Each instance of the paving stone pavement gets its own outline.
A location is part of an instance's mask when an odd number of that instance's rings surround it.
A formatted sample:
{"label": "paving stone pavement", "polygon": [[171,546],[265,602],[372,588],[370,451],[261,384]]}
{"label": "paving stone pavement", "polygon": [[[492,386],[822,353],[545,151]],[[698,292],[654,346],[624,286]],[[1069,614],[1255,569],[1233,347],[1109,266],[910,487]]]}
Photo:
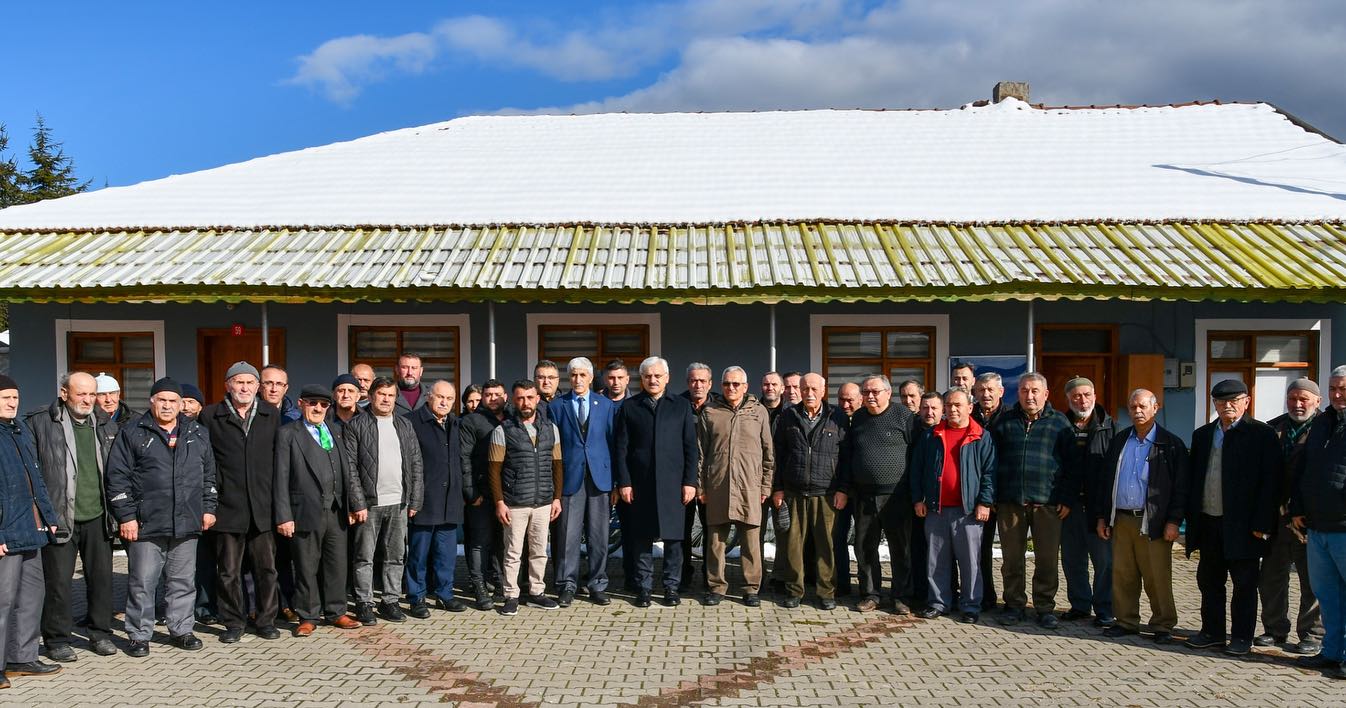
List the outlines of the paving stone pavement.
{"label": "paving stone pavement", "polygon": [[[492,612],[434,613],[431,619],[342,631],[322,626],[311,638],[267,641],[250,634],[233,646],[218,643],[219,626],[197,626],[206,649],[187,653],[156,641],[148,658],[97,657],[78,641],[79,660],[54,677],[14,677],[11,690],[0,691],[0,704],[53,705],[300,706],[350,704],[415,705],[441,704],[505,706],[870,705],[1346,706],[1346,684],[1291,666],[1291,656],[1272,648],[1241,659],[1175,646],[1157,646],[1143,636],[1110,641],[1089,623],[1063,623],[1057,632],[1026,626],[1003,628],[988,616],[978,625],[854,611],[854,600],[829,613],[809,604],[788,611],[768,601],[759,609],[746,608],[734,597],[714,609],[701,606],[688,596],[680,607],[634,608],[619,591],[608,608],[580,599],[570,608],[550,612],[525,606],[511,619]],[[1195,631],[1199,607],[1194,562],[1175,554],[1174,568],[1180,635]],[[125,585],[125,559],[116,559],[118,608]],[[1065,605],[1063,582],[1057,602]]]}

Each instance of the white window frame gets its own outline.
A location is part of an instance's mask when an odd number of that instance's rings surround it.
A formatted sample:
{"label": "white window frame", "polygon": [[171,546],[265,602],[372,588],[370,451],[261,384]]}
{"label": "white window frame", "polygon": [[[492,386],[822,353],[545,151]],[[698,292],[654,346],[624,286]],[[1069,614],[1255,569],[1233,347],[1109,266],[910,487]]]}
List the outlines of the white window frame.
{"label": "white window frame", "polygon": [[473,382],[471,362],[471,337],[470,314],[423,314],[401,315],[366,314],[337,314],[337,371],[344,372],[350,371],[349,330],[352,326],[415,327],[457,327],[459,334],[457,345],[459,349],[459,369],[457,373],[460,389]]}
{"label": "white window frame", "polygon": [[823,349],[822,332],[824,327],[933,327],[935,331],[933,358],[935,377],[934,390],[943,391],[948,387],[950,372],[946,369],[949,358],[949,329],[950,317],[946,314],[914,315],[898,315],[876,314],[856,315],[814,314],[809,317],[810,339],[810,366],[812,371],[823,373]]}
{"label": "white window frame", "polygon": [[1195,347],[1196,389],[1194,393],[1195,427],[1199,428],[1209,422],[1209,393],[1205,388],[1209,369],[1208,354],[1208,335],[1213,331],[1318,331],[1318,374],[1320,387],[1326,392],[1328,375],[1332,369],[1331,350],[1331,320],[1327,318],[1315,319],[1195,319]]}
{"label": "white window frame", "polygon": [[[653,356],[662,356],[661,315],[657,313],[596,313],[574,312],[572,313],[528,313],[525,317],[528,365],[529,372],[536,365],[540,339],[540,326],[631,325],[646,325],[649,329],[649,354]],[[594,366],[600,371],[607,362],[593,362]],[[563,370],[568,362],[556,362]]]}
{"label": "white window frame", "polygon": [[[108,333],[151,332],[153,340],[154,380],[166,376],[166,360],[165,329],[164,320],[97,320],[75,319],[54,319],[56,362],[59,375],[69,369],[68,334],[72,332],[101,332]],[[87,372],[95,375],[99,372]]]}

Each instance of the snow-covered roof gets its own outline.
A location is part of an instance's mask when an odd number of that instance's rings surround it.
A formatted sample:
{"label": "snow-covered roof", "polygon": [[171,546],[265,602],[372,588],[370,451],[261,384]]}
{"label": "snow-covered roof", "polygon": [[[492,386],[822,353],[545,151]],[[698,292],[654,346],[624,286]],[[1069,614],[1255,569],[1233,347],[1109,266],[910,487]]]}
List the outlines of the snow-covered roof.
{"label": "snow-covered roof", "polygon": [[1301,126],[1269,104],[1217,104],[1128,108],[1035,108],[1013,98],[997,104],[930,111],[815,110],[811,111],[467,117],[71,197],[0,211],[0,230],[295,226],[620,223],[701,224],[781,220],[941,222],[1220,220],[1346,220],[1346,147]]}

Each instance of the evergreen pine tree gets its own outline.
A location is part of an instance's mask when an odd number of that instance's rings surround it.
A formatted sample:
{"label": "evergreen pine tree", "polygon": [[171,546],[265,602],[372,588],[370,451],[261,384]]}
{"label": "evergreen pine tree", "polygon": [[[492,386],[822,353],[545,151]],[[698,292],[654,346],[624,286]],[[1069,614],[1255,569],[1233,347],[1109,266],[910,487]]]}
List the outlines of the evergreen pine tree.
{"label": "evergreen pine tree", "polygon": [[23,193],[19,183],[21,176],[18,170],[16,161],[12,155],[6,156],[9,139],[5,125],[0,124],[0,209],[25,202]]}
{"label": "evergreen pine tree", "polygon": [[61,143],[55,141],[42,115],[37,114],[32,143],[29,148],[29,159],[31,168],[19,176],[18,182],[23,191],[23,199],[26,203],[61,197],[85,191],[89,185],[89,181],[80,182],[75,175],[73,160],[64,154]]}

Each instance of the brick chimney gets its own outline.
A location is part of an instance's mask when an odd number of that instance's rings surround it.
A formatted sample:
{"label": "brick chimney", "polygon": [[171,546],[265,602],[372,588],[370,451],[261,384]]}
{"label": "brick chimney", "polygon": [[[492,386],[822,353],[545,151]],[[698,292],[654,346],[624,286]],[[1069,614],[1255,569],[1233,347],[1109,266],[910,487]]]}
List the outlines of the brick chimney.
{"label": "brick chimney", "polygon": [[998,103],[1007,98],[1011,97],[1016,98],[1026,103],[1029,103],[1030,89],[1028,82],[1001,81],[994,85],[992,96],[992,103]]}

